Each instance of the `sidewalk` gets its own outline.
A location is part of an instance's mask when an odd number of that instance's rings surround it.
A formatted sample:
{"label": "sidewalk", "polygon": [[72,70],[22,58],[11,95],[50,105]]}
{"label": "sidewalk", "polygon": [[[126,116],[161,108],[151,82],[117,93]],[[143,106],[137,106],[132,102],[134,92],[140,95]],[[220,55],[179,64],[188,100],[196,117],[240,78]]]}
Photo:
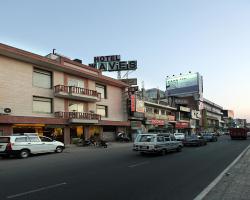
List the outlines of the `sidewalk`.
{"label": "sidewalk", "polygon": [[[109,149],[126,147],[130,148],[130,146],[132,150],[133,142],[107,142],[108,146],[107,148]],[[74,144],[69,144],[71,145],[66,145],[66,150],[82,149],[98,149],[102,147],[88,146],[84,147],[82,146],[78,146]]]}
{"label": "sidewalk", "polygon": [[249,147],[246,151],[238,161],[235,165],[234,165],[224,174],[222,178],[208,193],[203,199],[206,200],[250,200],[250,149]]}

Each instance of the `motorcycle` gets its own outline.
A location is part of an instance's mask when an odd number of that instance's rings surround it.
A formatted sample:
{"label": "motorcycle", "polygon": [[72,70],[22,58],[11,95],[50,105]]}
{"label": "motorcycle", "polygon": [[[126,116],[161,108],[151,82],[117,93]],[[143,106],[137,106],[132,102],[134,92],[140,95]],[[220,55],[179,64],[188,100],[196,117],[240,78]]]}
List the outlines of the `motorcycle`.
{"label": "motorcycle", "polygon": [[130,138],[123,133],[118,133],[116,140],[122,142],[129,142],[130,140]]}

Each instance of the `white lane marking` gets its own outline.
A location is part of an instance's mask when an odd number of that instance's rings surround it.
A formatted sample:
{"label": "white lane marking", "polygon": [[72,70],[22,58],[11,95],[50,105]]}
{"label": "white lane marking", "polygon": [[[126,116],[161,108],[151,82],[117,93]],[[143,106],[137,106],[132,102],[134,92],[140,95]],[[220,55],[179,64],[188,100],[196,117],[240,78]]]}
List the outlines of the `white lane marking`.
{"label": "white lane marking", "polygon": [[138,163],[131,165],[127,166],[130,168],[131,168],[139,166],[150,163],[147,161],[144,162]]}
{"label": "white lane marking", "polygon": [[10,199],[22,196],[33,193],[42,191],[54,188],[59,187],[63,185],[64,185],[68,184],[64,182],[62,183],[57,184],[44,187],[43,187],[36,189],[21,193],[13,195],[7,196],[7,199]]}
{"label": "white lane marking", "polygon": [[216,177],[202,192],[196,196],[193,200],[202,200],[216,185],[224,176],[230,169],[230,168],[234,166],[238,161],[247,151],[250,147],[250,145],[248,145],[238,156],[230,165],[219,174],[220,175]]}

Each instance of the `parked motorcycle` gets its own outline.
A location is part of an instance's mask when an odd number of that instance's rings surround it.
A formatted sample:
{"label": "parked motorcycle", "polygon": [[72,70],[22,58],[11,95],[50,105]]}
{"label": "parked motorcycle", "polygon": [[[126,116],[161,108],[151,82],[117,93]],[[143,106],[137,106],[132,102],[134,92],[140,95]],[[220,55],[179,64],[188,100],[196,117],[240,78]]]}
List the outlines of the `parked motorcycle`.
{"label": "parked motorcycle", "polygon": [[101,140],[98,142],[98,146],[101,147],[107,148],[108,146],[107,142],[103,140]]}
{"label": "parked motorcycle", "polygon": [[116,140],[122,142],[129,142],[130,140],[130,138],[123,133],[118,133]]}

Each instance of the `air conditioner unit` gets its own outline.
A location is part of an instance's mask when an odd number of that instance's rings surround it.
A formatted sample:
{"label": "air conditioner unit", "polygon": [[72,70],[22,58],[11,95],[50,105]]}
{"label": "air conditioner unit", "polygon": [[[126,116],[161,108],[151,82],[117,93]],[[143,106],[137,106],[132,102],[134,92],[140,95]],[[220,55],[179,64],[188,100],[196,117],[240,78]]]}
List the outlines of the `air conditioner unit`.
{"label": "air conditioner unit", "polygon": [[11,108],[6,108],[8,107],[3,108],[5,107],[0,107],[0,114],[11,114],[12,111]]}

